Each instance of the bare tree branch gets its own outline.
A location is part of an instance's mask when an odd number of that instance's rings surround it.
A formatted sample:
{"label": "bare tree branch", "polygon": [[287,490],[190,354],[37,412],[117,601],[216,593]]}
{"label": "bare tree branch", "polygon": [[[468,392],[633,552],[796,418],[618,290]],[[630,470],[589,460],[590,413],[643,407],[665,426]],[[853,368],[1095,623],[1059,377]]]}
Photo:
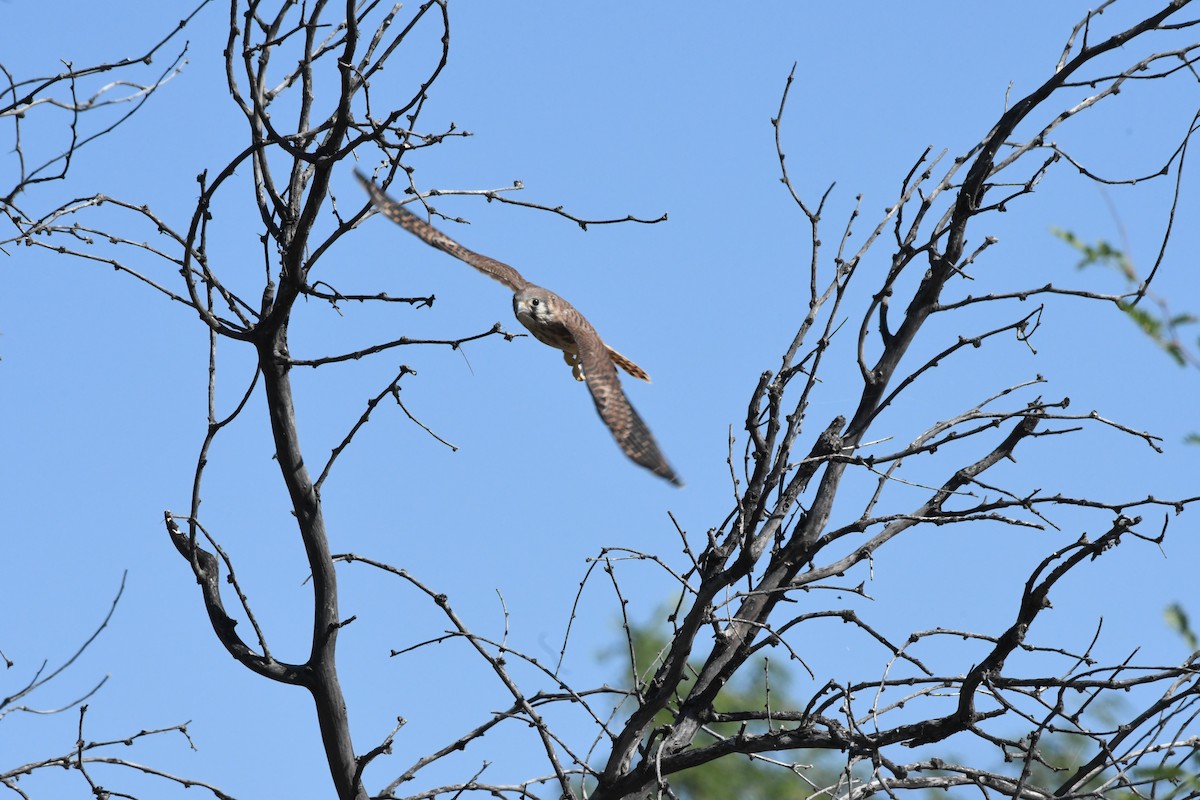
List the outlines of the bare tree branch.
{"label": "bare tree branch", "polygon": [[[796,328],[780,346],[778,367],[758,375],[726,454],[731,499],[712,526],[691,534],[671,516],[680,543],[676,555],[604,547],[586,566],[553,667],[510,643],[508,608],[495,636],[473,627],[449,598],[412,573],[369,556],[331,553],[322,487],[393,400],[407,420],[453,449],[400,401],[400,382],[415,371],[373,358],[398,347],[421,344],[451,347],[489,337],[515,338],[501,327],[440,341],[404,336],[293,355],[288,336],[297,300],[317,300],[348,316],[376,301],[401,314],[433,306],[434,297],[397,297],[372,285],[344,293],[322,274],[323,258],[371,212],[366,196],[337,207],[330,188],[344,160],[375,160],[378,185],[397,183],[433,216],[429,198],[453,193],[543,211],[579,225],[665,221],[621,211],[594,219],[509,195],[523,187],[439,190],[417,175],[411,153],[471,134],[450,123],[423,125],[428,91],[449,62],[450,0],[428,0],[417,7],[230,0],[223,69],[230,100],[246,120],[246,138],[197,176],[198,196],[185,221],[171,220],[142,203],[97,194],[76,198],[45,212],[25,215],[11,200],[33,183],[64,176],[73,154],[92,139],[77,132],[78,114],[120,101],[135,111],[180,68],[180,59],[143,85],[114,84],[80,101],[77,84],[94,72],[70,69],[40,83],[8,79],[6,116],[51,107],[50,88],[70,88],[71,139],[65,154],[29,170],[1,205],[13,229],[0,244],[34,246],[111,269],[194,314],[208,334],[206,414],[186,513],[162,518],[169,540],[191,570],[218,643],[256,676],[303,688],[312,699],[335,793],[342,800],[365,800],[384,756],[403,749],[404,766],[375,797],[395,798],[430,769],[461,771],[405,797],[675,797],[672,780],[725,759],[748,759],[794,777],[801,796],[852,798],[958,786],[1006,798],[1195,797],[1200,791],[1178,777],[1200,742],[1200,675],[1194,658],[1174,666],[1098,660],[1099,625],[1087,644],[1044,639],[1038,626],[1059,587],[1117,548],[1160,544],[1172,518],[1200,498],[1110,497],[1034,483],[1020,463],[1099,430],[1160,451],[1160,438],[1097,409],[1069,414],[1070,399],[1044,399],[1041,374],[994,383],[986,368],[972,399],[949,409],[928,407],[927,396],[1006,345],[1031,356],[1058,298],[1121,306],[1138,303],[1166,259],[1180,205],[1183,165],[1198,122],[1176,131],[1152,174],[1112,179],[1050,139],[1066,123],[1086,124],[1097,108],[1152,81],[1196,80],[1200,44],[1162,43],[1197,27],[1189,0],[1174,0],[1121,29],[1105,27],[1111,0],[1079,20],[1045,81],[1006,106],[983,136],[957,155],[930,147],[908,162],[892,202],[871,220],[860,195],[846,207],[825,244],[835,186],[806,192],[786,154],[788,108],[801,65],[789,71],[772,124],[781,180],[811,240]],[[358,755],[338,671],[339,602],[337,565],[367,564],[422,600],[411,613],[438,620],[437,631],[413,635],[391,652],[464,651],[505,697],[438,743],[402,741],[403,720]],[[1017,210],[1066,166],[1094,181],[1146,189],[1172,182],[1156,263],[1137,290],[1116,296],[1077,286],[997,280],[1005,251],[988,227],[996,214]],[[310,577],[309,652],[297,664],[277,660],[220,533],[201,516],[209,456],[259,395],[265,401],[277,465]],[[804,604],[811,597],[871,600],[869,581],[898,547],[932,529],[1037,534],[1038,557],[997,630],[888,629],[864,607]],[[302,447],[291,372],[356,361],[382,370],[341,427],[314,481]],[[600,584],[619,613],[629,686],[574,687],[563,678],[585,588]],[[490,762],[453,763],[450,756],[514,734],[523,729],[540,765],[529,779],[482,781]],[[627,570],[636,564],[653,571],[672,591],[663,641],[642,648]],[[257,268],[225,263],[210,244],[225,230],[240,192],[253,201],[262,236]],[[84,742],[82,710],[74,751],[22,769],[59,765],[79,772],[97,796],[108,792],[90,771],[95,763],[116,763],[224,797],[217,789],[94,752],[106,744]],[[824,675],[816,657],[832,624],[878,659],[853,675]],[[381,97],[385,62],[421,42],[433,45],[415,80]],[[228,398],[217,392],[227,346],[253,355],[253,365]],[[773,648],[808,672],[804,696],[787,697]],[[838,754],[838,775],[819,779],[791,750]],[[1090,748],[1068,768],[1051,751],[1062,737],[1076,737]],[[831,382],[835,357],[850,369],[815,419],[813,402]],[[1120,723],[1105,723],[1092,712],[1112,697],[1128,697]],[[914,407],[924,415],[912,431],[891,427],[896,409]],[[729,688],[747,681],[763,690],[751,700]],[[972,750],[992,756],[969,764],[951,754]],[[125,223],[94,221],[101,205]],[[559,722],[572,715],[587,728],[586,736]],[[915,588],[938,574],[912,576]],[[16,698],[46,682],[35,678]]]}

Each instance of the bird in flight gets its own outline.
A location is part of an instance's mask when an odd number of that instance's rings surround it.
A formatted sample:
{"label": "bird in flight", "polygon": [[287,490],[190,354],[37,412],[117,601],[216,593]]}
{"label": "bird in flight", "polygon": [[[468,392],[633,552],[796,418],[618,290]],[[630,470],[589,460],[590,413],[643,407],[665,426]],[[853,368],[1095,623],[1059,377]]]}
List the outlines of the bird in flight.
{"label": "bird in flight", "polygon": [[453,256],[503,284],[513,291],[514,314],[536,339],[561,351],[577,380],[585,381],[600,416],[626,455],[633,461],[678,486],[683,485],[662,453],[649,429],[624,394],[616,368],[620,367],[633,376],[649,382],[649,377],[640,367],[605,344],[590,322],[566,300],[555,293],[526,281],[515,268],[466,248],[406,209],[356,170],[355,175],[369,193],[376,207],[387,217],[428,244]]}

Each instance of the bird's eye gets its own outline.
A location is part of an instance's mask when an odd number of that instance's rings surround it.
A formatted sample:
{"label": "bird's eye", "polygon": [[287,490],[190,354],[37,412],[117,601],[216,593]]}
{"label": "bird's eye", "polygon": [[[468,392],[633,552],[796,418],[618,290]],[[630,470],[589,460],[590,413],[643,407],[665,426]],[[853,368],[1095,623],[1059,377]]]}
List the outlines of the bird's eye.
{"label": "bird's eye", "polygon": [[536,298],[532,298],[534,299],[531,299],[531,305],[535,307],[539,305],[540,305],[540,299]]}

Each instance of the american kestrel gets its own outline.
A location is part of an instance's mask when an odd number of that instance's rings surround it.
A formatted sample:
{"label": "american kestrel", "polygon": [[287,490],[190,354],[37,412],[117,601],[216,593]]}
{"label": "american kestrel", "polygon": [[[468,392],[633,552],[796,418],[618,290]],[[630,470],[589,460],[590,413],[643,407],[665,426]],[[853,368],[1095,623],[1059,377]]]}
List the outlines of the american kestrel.
{"label": "american kestrel", "polygon": [[615,366],[619,366],[632,376],[649,382],[649,376],[638,366],[605,344],[588,320],[567,301],[555,293],[526,281],[515,268],[467,249],[407,210],[356,170],[355,176],[369,192],[374,203],[384,215],[428,244],[449,254],[502,283],[513,291],[514,315],[539,341],[561,350],[576,379],[585,381],[600,416],[626,455],[635,462],[678,486],[683,485],[661,452],[650,431],[624,394]]}

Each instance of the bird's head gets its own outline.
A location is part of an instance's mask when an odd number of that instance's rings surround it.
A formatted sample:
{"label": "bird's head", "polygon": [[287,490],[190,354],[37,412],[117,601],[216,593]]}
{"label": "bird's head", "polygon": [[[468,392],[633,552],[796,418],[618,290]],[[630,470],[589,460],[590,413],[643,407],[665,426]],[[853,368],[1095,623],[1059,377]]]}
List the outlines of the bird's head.
{"label": "bird's head", "polygon": [[529,286],[514,294],[513,303],[515,316],[527,327],[543,327],[555,322],[558,308],[557,297],[554,293],[540,287]]}

